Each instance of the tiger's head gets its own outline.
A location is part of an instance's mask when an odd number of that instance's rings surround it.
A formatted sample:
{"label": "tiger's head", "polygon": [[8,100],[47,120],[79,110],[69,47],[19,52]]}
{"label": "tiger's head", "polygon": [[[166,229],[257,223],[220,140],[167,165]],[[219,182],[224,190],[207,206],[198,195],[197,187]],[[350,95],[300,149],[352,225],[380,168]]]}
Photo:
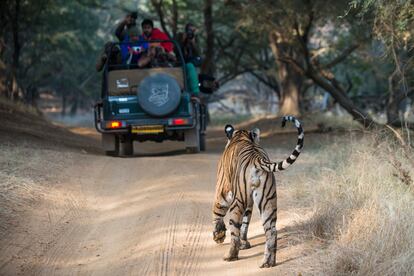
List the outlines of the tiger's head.
{"label": "tiger's head", "polygon": [[251,131],[243,130],[235,130],[233,126],[229,124],[225,126],[225,132],[228,139],[226,147],[233,141],[247,141],[259,144],[260,138],[260,130],[257,128],[252,129]]}

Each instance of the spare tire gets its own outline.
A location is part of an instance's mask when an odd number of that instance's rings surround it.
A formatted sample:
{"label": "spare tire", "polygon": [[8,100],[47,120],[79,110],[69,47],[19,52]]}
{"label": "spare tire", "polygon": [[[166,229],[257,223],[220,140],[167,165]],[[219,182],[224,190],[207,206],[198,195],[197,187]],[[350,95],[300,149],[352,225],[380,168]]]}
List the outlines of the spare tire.
{"label": "spare tire", "polygon": [[179,85],[177,81],[171,76],[167,74],[162,73],[158,73],[144,78],[137,89],[138,101],[142,109],[150,115],[159,117],[167,115],[174,111],[178,106],[180,102],[181,98],[181,90]]}

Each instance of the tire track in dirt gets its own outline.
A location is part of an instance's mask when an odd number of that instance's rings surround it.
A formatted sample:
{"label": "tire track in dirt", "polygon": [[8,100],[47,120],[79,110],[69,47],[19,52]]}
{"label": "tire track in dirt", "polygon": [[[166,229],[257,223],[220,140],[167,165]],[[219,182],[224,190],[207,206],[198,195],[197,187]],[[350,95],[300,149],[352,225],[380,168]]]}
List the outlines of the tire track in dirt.
{"label": "tire track in dirt", "polygon": [[159,273],[156,275],[168,275],[170,263],[171,258],[172,258],[174,253],[175,237],[177,230],[178,219],[177,212],[180,201],[183,199],[184,195],[182,191],[176,198],[174,205],[170,210],[167,221],[168,226],[166,232],[164,245],[160,251],[160,266],[158,267]]}
{"label": "tire track in dirt", "polygon": [[70,258],[72,255],[76,254],[73,249],[73,240],[82,233],[81,230],[81,222],[88,218],[87,216],[81,212],[85,205],[85,201],[83,201],[79,195],[76,196],[72,194],[65,194],[65,206],[66,212],[49,227],[54,229],[47,236],[47,242],[44,243],[40,251],[40,253],[35,256],[34,261],[23,270],[23,274],[30,272],[30,274],[55,274],[63,260]]}
{"label": "tire track in dirt", "polygon": [[196,275],[196,270],[199,266],[197,262],[201,255],[202,255],[203,247],[201,247],[202,243],[200,243],[201,237],[203,230],[203,222],[204,220],[199,209],[198,208],[194,218],[195,222],[191,224],[188,229],[186,237],[186,241],[189,241],[185,245],[186,250],[183,251],[183,258],[185,259],[184,264],[180,272],[176,270],[177,274],[188,275]]}

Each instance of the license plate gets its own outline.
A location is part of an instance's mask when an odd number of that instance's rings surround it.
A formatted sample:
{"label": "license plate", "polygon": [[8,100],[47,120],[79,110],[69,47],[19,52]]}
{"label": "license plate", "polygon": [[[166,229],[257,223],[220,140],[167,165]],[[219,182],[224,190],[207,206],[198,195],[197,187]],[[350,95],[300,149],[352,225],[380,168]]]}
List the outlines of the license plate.
{"label": "license plate", "polygon": [[144,126],[132,126],[131,132],[135,134],[156,134],[163,133],[164,131],[164,126],[162,125],[146,125]]}

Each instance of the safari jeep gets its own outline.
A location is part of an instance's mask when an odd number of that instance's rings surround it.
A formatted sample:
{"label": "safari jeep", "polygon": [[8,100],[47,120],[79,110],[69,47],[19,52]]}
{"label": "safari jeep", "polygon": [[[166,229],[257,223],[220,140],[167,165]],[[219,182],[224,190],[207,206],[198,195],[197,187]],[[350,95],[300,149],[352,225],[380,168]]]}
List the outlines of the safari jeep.
{"label": "safari jeep", "polygon": [[[133,154],[133,141],[143,142],[148,141],[162,142],[166,140],[184,141],[187,152],[195,153],[205,150],[206,110],[197,100],[192,100],[187,85],[184,59],[176,41],[168,41],[174,43],[176,50],[177,62],[171,63],[162,67],[140,69],[131,65],[115,65],[109,64],[109,57],[104,70],[101,95],[101,99],[94,107],[96,130],[102,134],[102,145],[107,155],[116,156],[127,156]],[[211,93],[212,91],[207,88],[200,90]]]}

